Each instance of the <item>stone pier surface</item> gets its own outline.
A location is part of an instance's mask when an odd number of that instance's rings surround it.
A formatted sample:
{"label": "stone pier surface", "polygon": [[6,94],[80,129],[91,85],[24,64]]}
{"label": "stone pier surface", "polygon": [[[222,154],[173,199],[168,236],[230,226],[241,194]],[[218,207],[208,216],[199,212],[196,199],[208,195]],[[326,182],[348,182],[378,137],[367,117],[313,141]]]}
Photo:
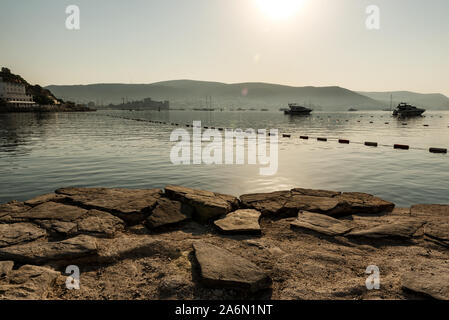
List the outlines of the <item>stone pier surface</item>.
{"label": "stone pier surface", "polygon": [[[393,203],[369,194],[296,188],[289,190],[235,196],[177,186],[168,186],[163,189],[136,190],[119,188],[66,188],[22,202],[14,201],[0,205],[0,299],[78,299],[82,300],[105,299],[286,299],[449,299],[449,205],[418,204],[408,208],[396,208]],[[380,269],[380,290],[366,289],[366,268],[374,264]],[[80,289],[66,288],[67,266],[77,266],[80,271]]]}

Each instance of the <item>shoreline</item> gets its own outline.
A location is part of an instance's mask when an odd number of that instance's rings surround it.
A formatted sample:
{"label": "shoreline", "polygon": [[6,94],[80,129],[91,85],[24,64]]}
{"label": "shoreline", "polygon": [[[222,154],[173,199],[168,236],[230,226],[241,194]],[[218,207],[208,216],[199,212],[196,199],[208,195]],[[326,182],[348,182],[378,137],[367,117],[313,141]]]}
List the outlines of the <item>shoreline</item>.
{"label": "shoreline", "polygon": [[98,110],[92,109],[88,107],[80,106],[73,106],[63,105],[59,106],[55,105],[53,106],[47,106],[25,107],[0,107],[0,114],[19,113],[40,113],[63,112],[94,112]]}
{"label": "shoreline", "polygon": [[[163,189],[66,188],[22,202],[14,201],[0,205],[0,299],[152,299],[205,299],[209,300],[232,299],[274,299],[279,300],[312,299],[326,300],[341,299],[419,299],[424,298],[449,299],[449,250],[449,205],[415,205],[408,208],[398,208],[392,203],[369,194],[295,188],[290,190],[234,196],[176,186],[168,186]],[[78,266],[80,271],[80,290],[67,290],[65,268],[70,265]],[[378,266],[380,273],[380,290],[367,290],[365,269],[373,265]]]}

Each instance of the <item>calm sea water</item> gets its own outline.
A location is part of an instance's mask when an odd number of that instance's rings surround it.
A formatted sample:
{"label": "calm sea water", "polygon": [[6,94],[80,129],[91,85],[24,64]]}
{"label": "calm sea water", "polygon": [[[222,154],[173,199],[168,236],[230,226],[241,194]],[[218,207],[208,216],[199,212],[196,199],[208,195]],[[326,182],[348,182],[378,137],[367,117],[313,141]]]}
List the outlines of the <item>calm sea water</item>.
{"label": "calm sea water", "polygon": [[[391,117],[389,112],[346,112],[336,113],[316,112],[309,117],[288,117],[279,112],[198,112],[176,111],[167,112],[110,111],[101,111],[94,113],[18,114],[0,115],[0,203],[12,200],[24,200],[65,186],[150,188],[176,184],[237,195],[245,193],[274,191],[296,187],[365,192],[374,194],[403,206],[419,203],[449,203],[449,155],[429,154],[428,147],[449,147],[449,112],[428,112],[424,118],[402,121]],[[117,117],[159,120],[184,124],[200,119],[204,125],[238,128],[277,128],[282,133],[292,133],[292,139],[279,139],[279,169],[275,176],[259,176],[259,165],[202,165],[176,166],[170,163],[170,149],[173,144],[169,140],[173,126],[127,120]],[[321,142],[311,139],[307,141],[299,139],[299,135],[345,138],[355,142],[373,141],[387,145],[398,143],[411,145],[414,149],[406,151],[385,147],[372,148],[359,144],[341,145],[334,141]]]}

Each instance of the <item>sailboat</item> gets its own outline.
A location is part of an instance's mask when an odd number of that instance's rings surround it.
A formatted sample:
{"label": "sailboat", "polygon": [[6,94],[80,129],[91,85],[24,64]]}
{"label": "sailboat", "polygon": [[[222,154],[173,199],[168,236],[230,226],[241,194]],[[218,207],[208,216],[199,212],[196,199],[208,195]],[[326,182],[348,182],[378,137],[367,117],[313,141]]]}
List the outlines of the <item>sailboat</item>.
{"label": "sailboat", "polygon": [[390,97],[390,107],[389,109],[387,108],[382,109],[382,111],[387,111],[391,112],[393,111],[392,107],[393,109],[393,94],[391,94]]}
{"label": "sailboat", "polygon": [[197,108],[192,109],[195,111],[212,111],[216,110],[212,108],[212,97],[206,97],[206,106],[204,109],[203,107]]}

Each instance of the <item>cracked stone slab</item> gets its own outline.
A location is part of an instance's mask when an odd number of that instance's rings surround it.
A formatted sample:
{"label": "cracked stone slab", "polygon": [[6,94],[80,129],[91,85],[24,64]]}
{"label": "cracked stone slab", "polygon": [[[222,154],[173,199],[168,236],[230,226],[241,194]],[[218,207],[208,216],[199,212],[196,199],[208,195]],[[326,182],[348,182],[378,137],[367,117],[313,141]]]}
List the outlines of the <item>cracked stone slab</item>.
{"label": "cracked stone slab", "polygon": [[68,236],[72,234],[75,234],[77,230],[77,225],[75,222],[71,222],[56,220],[36,220],[35,222],[45,229],[51,234],[61,234],[65,236]]}
{"label": "cracked stone slab", "polygon": [[90,210],[87,214],[76,221],[76,234],[86,234],[94,236],[102,236],[111,238],[118,232],[124,230],[124,222],[119,218],[109,213],[97,210]]}
{"label": "cracked stone slab", "polygon": [[420,266],[419,270],[409,271],[402,276],[402,287],[414,292],[427,295],[435,299],[444,300],[449,300],[449,265],[447,261],[444,263],[433,263],[429,265]]}
{"label": "cracked stone slab", "polygon": [[368,213],[372,214],[386,212],[390,212],[394,210],[395,204],[370,194],[355,192],[345,192],[338,196],[339,200],[345,202],[343,206],[342,213],[347,214]]}
{"label": "cracked stone slab", "polygon": [[17,214],[16,213],[15,217],[29,220],[52,220],[52,219],[61,221],[70,222],[75,220],[86,214],[87,210],[74,206],[53,202],[46,202],[33,208],[26,212]]}
{"label": "cracked stone slab", "polygon": [[155,208],[150,215],[146,218],[145,225],[150,229],[154,229],[166,226],[177,224],[183,222],[187,220],[191,217],[193,209],[189,206],[185,205],[178,201],[161,198],[158,202]]}
{"label": "cracked stone slab", "polygon": [[64,195],[72,202],[85,208],[95,209],[112,213],[118,216],[130,224],[142,222],[155,206],[162,193],[162,189],[150,189],[146,190],[113,188],[114,189],[104,188],[63,188],[55,191],[58,194]]}
{"label": "cracked stone slab", "polygon": [[204,222],[215,219],[230,212],[238,206],[238,199],[234,196],[194,189],[178,186],[165,186],[165,193],[168,198],[182,202],[194,208],[194,214],[193,218],[201,222]]}
{"label": "cracked stone slab", "polygon": [[395,207],[393,211],[392,210],[391,215],[406,216],[411,216],[411,208],[407,208]]}
{"label": "cracked stone slab", "polygon": [[0,248],[0,260],[12,260],[16,262],[25,263],[41,264],[50,261],[64,260],[68,261],[82,257],[96,255],[97,253],[97,246],[95,238],[85,235],[82,235],[61,241],[51,242],[35,242]]}
{"label": "cracked stone slab", "polygon": [[[82,215],[73,215],[74,220],[70,217],[66,216],[62,216],[62,220],[44,220],[38,219],[33,221],[45,229],[51,234],[60,234],[67,237],[81,234],[85,234],[100,237],[113,237],[118,232],[124,230],[124,222],[119,218],[109,213],[92,209],[94,210],[82,210]],[[46,217],[51,218],[52,216]]]}
{"label": "cracked stone slab", "polygon": [[240,200],[243,206],[249,208],[255,209],[265,215],[275,214],[281,211],[291,195],[291,191],[278,191],[276,192],[266,193],[246,194],[240,196]]}
{"label": "cracked stone slab", "polygon": [[51,286],[61,273],[48,268],[31,265],[25,265],[16,270],[10,272],[7,278],[8,282],[5,284],[0,284],[0,300],[41,300],[46,298]]}
{"label": "cracked stone slab", "polygon": [[231,234],[261,234],[261,230],[260,226],[259,221],[261,214],[259,211],[252,209],[242,209],[235,211],[228,214],[223,219],[217,220],[214,223],[219,229],[222,233]]}
{"label": "cracked stone slab", "polygon": [[267,273],[250,261],[242,257],[236,255],[227,250],[215,246],[210,244],[199,242],[193,244],[195,255],[200,267],[201,279],[203,284],[210,287],[219,287],[217,288],[227,287],[247,290],[253,292],[271,287],[271,279]]}
{"label": "cracked stone slab", "polygon": [[330,215],[340,211],[339,208],[341,207],[342,203],[338,198],[334,197],[324,197],[303,195],[297,194],[293,194],[285,204],[283,209],[292,213],[288,215],[295,216],[298,210],[311,211],[321,213],[326,213]]}
{"label": "cracked stone slab", "polygon": [[31,209],[31,207],[26,205],[22,202],[15,201],[11,201],[11,202],[3,204],[0,204],[0,222],[7,223],[18,222],[22,221],[20,219],[16,219],[15,220],[14,215],[18,214],[23,213]]}
{"label": "cracked stone slab", "polygon": [[25,201],[25,205],[29,206],[34,207],[38,205],[42,204],[46,202],[50,202],[51,201],[56,202],[64,200],[66,197],[62,195],[60,195],[53,193],[49,193],[51,194],[46,194],[38,196],[32,199]]}
{"label": "cracked stone slab", "polygon": [[373,227],[361,230],[355,230],[350,232],[345,236],[352,237],[380,238],[402,238],[407,239],[412,238],[415,233],[423,226],[424,222],[419,220],[413,219],[398,219],[398,221],[386,221],[383,223]]}
{"label": "cracked stone slab", "polygon": [[449,218],[442,219],[435,219],[428,222],[424,227],[424,235],[428,237],[429,239],[442,245],[449,248]]}
{"label": "cracked stone slab", "polygon": [[420,204],[416,205],[411,206],[411,215],[417,217],[449,217],[449,205],[431,204]]}
{"label": "cracked stone slab", "polygon": [[295,188],[291,190],[292,195],[298,194],[307,196],[326,197],[330,198],[335,197],[341,195],[341,192],[340,192],[325,190],[306,189],[300,188]]}
{"label": "cracked stone slab", "polygon": [[249,194],[240,196],[243,206],[261,211],[264,214],[273,214],[277,216],[295,217],[300,209],[301,210],[326,214],[331,216],[340,215],[346,215],[366,213],[372,214],[384,212],[391,212],[395,206],[394,204],[369,194],[361,193],[342,193],[333,191],[304,189],[297,188],[289,191],[281,191],[269,193]]}
{"label": "cracked stone slab", "polygon": [[326,215],[304,211],[305,212],[300,212],[297,219],[291,223],[291,228],[299,228],[311,230],[320,233],[331,236],[343,235],[347,233],[354,228],[347,222],[341,221],[332,217]]}
{"label": "cracked stone slab", "polygon": [[47,235],[46,231],[30,223],[14,223],[12,224],[0,224],[0,247],[6,247],[23,243],[33,241],[40,238],[44,237]]}

